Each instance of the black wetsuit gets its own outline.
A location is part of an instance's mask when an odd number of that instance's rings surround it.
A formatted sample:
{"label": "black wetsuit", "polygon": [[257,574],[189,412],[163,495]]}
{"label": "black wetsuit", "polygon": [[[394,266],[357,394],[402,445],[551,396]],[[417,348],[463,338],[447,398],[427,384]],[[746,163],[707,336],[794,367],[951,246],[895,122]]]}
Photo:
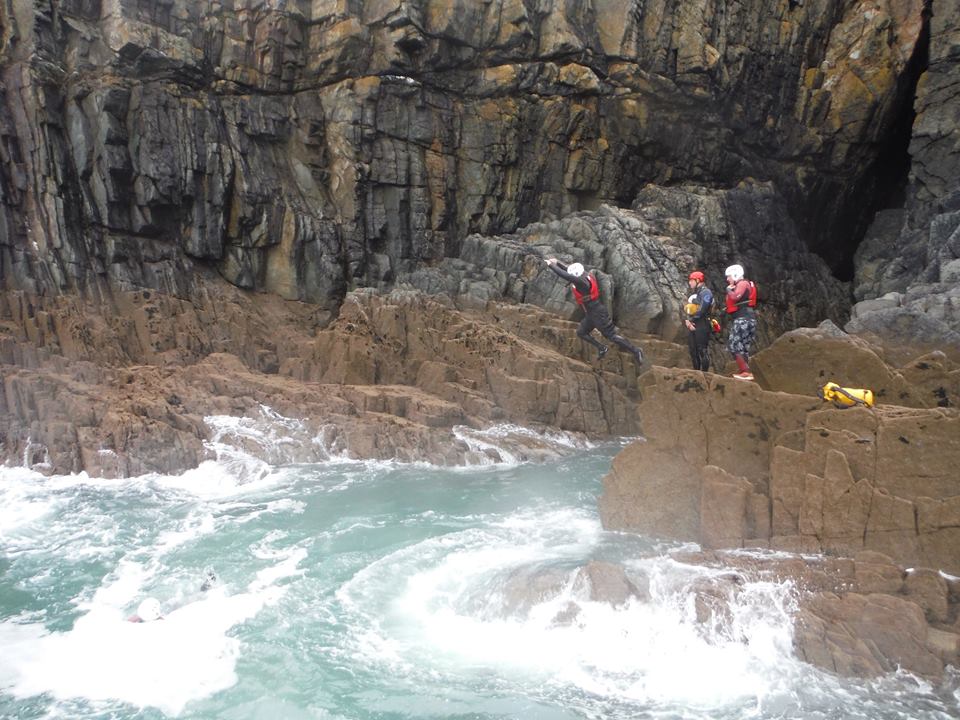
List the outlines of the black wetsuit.
{"label": "black wetsuit", "polygon": [[643,363],[643,354],[641,350],[633,345],[619,333],[602,301],[598,297],[595,301],[590,299],[591,289],[590,275],[585,273],[578,278],[566,272],[566,266],[559,263],[548,265],[557,275],[573,285],[583,298],[581,305],[585,314],[578,327],[577,332],[578,337],[597,348],[601,358],[606,352],[608,348],[592,337],[590,333],[596,328],[603,336],[623,349],[632,354],[639,363]]}
{"label": "black wetsuit", "polygon": [[708,371],[710,362],[708,352],[709,343],[712,330],[709,319],[709,314],[713,298],[712,293],[706,286],[701,284],[697,288],[695,302],[699,307],[696,313],[686,318],[695,325],[694,330],[688,332],[688,345],[693,367],[695,370]]}

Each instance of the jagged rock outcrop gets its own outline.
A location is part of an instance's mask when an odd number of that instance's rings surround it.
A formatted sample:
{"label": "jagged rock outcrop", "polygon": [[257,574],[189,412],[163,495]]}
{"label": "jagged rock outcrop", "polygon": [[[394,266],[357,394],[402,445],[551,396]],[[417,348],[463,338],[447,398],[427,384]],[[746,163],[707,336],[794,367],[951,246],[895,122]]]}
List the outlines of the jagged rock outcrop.
{"label": "jagged rock outcrop", "polygon": [[606,477],[599,507],[605,527],[698,542],[707,548],[752,547],[849,555],[865,549],[884,552],[899,562],[960,573],[960,518],[960,481],[955,471],[960,461],[960,413],[947,408],[915,409],[881,405],[874,409],[822,409],[819,399],[765,391],[753,384],[690,371],[655,370],[647,374],[640,411],[644,418],[655,417],[657,422],[644,424],[646,440],[631,444],[615,458],[611,472]]}
{"label": "jagged rock outcrop", "polygon": [[833,278],[822,260],[805,249],[788,219],[785,205],[769,185],[747,182],[727,191],[694,186],[667,188],[647,185],[635,199],[633,211],[606,206],[546,223],[534,223],[513,234],[499,237],[467,236],[458,258],[448,258],[435,265],[396,275],[393,281],[431,293],[449,295],[464,307],[483,307],[488,301],[505,298],[538,306],[570,318],[578,313],[568,288],[541,261],[550,256],[579,261],[596,272],[608,308],[623,329],[687,343],[679,307],[689,291],[685,278],[693,268],[705,269],[718,294],[723,288],[725,267],[736,260],[747,265],[751,276],[763,289],[764,302],[759,335],[761,344],[799,324],[812,324],[827,316],[845,317],[849,305],[846,285]]}
{"label": "jagged rock outcrop", "polygon": [[772,180],[798,220],[802,240],[835,263],[837,242],[867,223],[874,173],[912,87],[909,65],[922,34],[921,1],[780,3],[756,0],[732,9],[679,0],[655,7],[633,2],[490,2],[432,0],[344,3],[186,2],[140,3],[123,0],[13,1],[1,8],[3,92],[0,184],[5,209],[0,238],[4,285],[40,294],[80,288],[96,298],[119,288],[148,287],[183,296],[184,279],[199,264],[214,268],[233,284],[334,308],[352,283],[373,284],[459,254],[463,238],[474,232],[492,236],[605,203],[627,206],[648,183],[693,182],[730,188],[749,176]]}
{"label": "jagged rock outcrop", "polygon": [[[747,180],[725,191],[699,187],[670,187],[648,186],[639,193],[632,206],[653,228],[652,233],[665,244],[688,240],[695,249],[690,269],[703,269],[716,296],[716,315],[723,315],[724,269],[735,262],[744,266],[749,278],[758,284],[763,304],[758,317],[758,342],[762,347],[787,330],[816,323],[826,318],[845,318],[849,308],[848,287],[829,274],[823,260],[805,250],[783,200],[770,185]],[[680,326],[679,342],[686,342],[686,331]],[[684,281],[682,296],[690,292]]]}
{"label": "jagged rock outcrop", "polygon": [[534,436],[505,434],[496,448],[469,439],[470,431],[505,423],[554,428],[596,438],[639,433],[633,390],[638,367],[612,353],[599,366],[586,363],[572,324],[531,308],[491,306],[488,312],[503,317],[505,327],[454,308],[450,302],[408,291],[381,296],[371,292],[351,293],[334,323],[315,307],[264,296],[252,298],[214,276],[200,283],[193,303],[147,290],[115,296],[122,313],[113,314],[76,298],[33,298],[9,292],[2,307],[0,333],[0,430],[4,460],[50,473],[87,472],[99,476],[124,476],[153,471],[171,473],[190,468],[209,457],[216,430],[205,418],[222,415],[272,422],[270,412],[300,424],[286,433],[300,440],[293,455],[273,458],[268,447],[252,448],[250,453],[268,462],[306,462],[327,459],[330,455],[460,464],[503,459],[504,452],[517,459],[537,459],[557,450]]}

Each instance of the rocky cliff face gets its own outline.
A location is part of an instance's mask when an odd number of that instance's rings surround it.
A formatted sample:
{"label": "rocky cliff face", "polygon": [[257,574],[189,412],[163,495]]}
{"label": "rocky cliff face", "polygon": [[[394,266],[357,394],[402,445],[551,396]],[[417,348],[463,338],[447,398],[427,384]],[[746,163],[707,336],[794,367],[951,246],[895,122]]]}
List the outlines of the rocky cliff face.
{"label": "rocky cliff face", "polygon": [[[879,672],[898,662],[931,676],[957,658],[958,588],[929,569],[908,574],[893,561],[958,571],[957,415],[960,303],[957,7],[945,0],[610,0],[58,0],[8,0],[0,5],[0,433],[4,461],[57,473],[85,470],[102,476],[181,471],[209,457],[225,438],[216,416],[280,425],[297,447],[269,462],[309,462],[337,454],[463,464],[498,458],[470,433],[499,423],[562,429],[582,437],[648,434],[619,456],[600,502],[606,525],[701,542],[706,547],[758,547],[855,555],[817,576],[797,651],[812,662],[843,672]],[[874,343],[848,338],[835,327],[782,336],[756,362],[761,388],[659,369],[638,384],[638,369],[613,353],[594,363],[574,336],[573,303],[540,259],[550,253],[594,267],[613,315],[659,365],[686,362],[678,308],[690,269],[704,267],[716,289],[727,264],[740,260],[762,287],[761,343],[828,317],[845,323],[852,294],[858,302],[846,327]],[[810,393],[827,378],[873,387],[883,400],[911,406],[868,412],[823,410]],[[542,436],[500,439],[517,457],[534,459],[554,451]],[[264,455],[249,435],[235,430],[228,444]]]}
{"label": "rocky cliff face", "polygon": [[688,0],[650,3],[406,1],[352,3],[322,0],[312,2],[75,0],[54,3],[11,0],[0,11],[3,44],[2,191],[6,211],[0,232],[5,284],[40,294],[74,288],[106,296],[112,287],[144,286],[184,295],[183,279],[198,264],[213,267],[235,285],[335,308],[350,283],[373,284],[459,254],[468,233],[506,234],[535,221],[609,204],[628,206],[646,184],[696,183],[727,188],[750,176],[774,182],[807,245],[839,267],[848,238],[867,223],[882,174],[875,173],[910,101],[922,31],[921,0],[772,2],[757,0],[735,6]]}
{"label": "rocky cliff face", "polygon": [[955,354],[960,352],[960,185],[958,181],[960,129],[956,120],[960,106],[960,10],[955,3],[934,2],[930,24],[929,65],[918,84],[915,103],[916,115],[909,148],[911,163],[905,203],[884,210],[877,215],[857,253],[854,292],[858,302],[848,329],[889,348],[899,363],[918,349],[948,348]]}

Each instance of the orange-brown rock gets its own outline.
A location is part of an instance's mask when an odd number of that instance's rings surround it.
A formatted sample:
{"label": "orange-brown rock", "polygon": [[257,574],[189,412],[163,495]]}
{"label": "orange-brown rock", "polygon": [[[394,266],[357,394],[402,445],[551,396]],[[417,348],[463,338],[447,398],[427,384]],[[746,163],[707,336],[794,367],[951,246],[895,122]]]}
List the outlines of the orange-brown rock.
{"label": "orange-brown rock", "polygon": [[915,407],[960,407],[960,367],[939,350],[914,359],[902,367],[893,367],[884,360],[882,350],[855,336],[847,334],[828,321],[817,328],[802,328],[785,333],[751,359],[751,367],[758,382],[766,389],[804,395],[814,395],[828,380],[846,387],[871,389],[878,403]]}
{"label": "orange-brown rock", "polygon": [[800,659],[838,674],[869,677],[900,669],[933,679],[942,677],[945,666],[960,663],[960,635],[952,624],[960,611],[960,597],[949,595],[945,579],[933,570],[922,568],[907,570],[879,552],[864,551],[851,558],[749,554],[706,551],[676,555],[678,561],[728,570],[727,576],[738,580],[734,583],[701,582],[691,589],[699,621],[715,632],[722,632],[740,584],[752,581],[790,582],[796,589],[794,647]]}
{"label": "orange-brown rock", "polygon": [[[628,446],[615,458],[611,472],[604,479],[604,490],[599,502],[604,526],[683,540],[701,540],[703,498],[724,498],[724,505],[706,520],[713,537],[737,538],[736,546],[742,546],[745,532],[750,539],[757,539],[755,532],[746,530],[751,521],[763,527],[769,510],[758,514],[752,495],[768,493],[771,455],[780,434],[802,430],[806,413],[820,406],[820,401],[807,397],[763,392],[757,385],[697,371],[655,369],[644,376],[640,408],[645,438]],[[738,478],[746,478],[751,488],[748,492]]]}
{"label": "orange-brown rock", "polygon": [[[110,304],[86,302],[76,297],[40,298],[12,292],[0,295],[0,429],[5,460],[53,473],[86,471],[94,475],[117,476],[184,470],[212,456],[216,416],[243,417],[268,424],[301,422],[284,430],[295,438],[280,457],[267,444],[246,450],[268,462],[310,462],[338,453],[359,458],[425,460],[444,465],[501,459],[495,450],[473,446],[452,428],[483,428],[502,423],[549,427],[596,437],[635,435],[640,431],[633,396],[638,368],[613,352],[600,364],[586,362],[572,324],[534,309],[491,305],[489,312],[459,311],[450,303],[415,292],[396,292],[388,296],[362,291],[349,296],[335,321],[318,308],[269,296],[247,294],[214,277],[197,284],[194,302],[151,291],[119,293]],[[503,438],[503,447],[515,458],[539,458],[556,451],[543,442],[519,436]],[[248,445],[252,441],[235,434],[228,441]]]}
{"label": "orange-brown rock", "polygon": [[599,503],[604,526],[699,543],[708,548],[760,546],[793,551],[851,555],[862,550],[880,551],[902,563],[960,572],[960,474],[960,412],[945,408],[913,409],[889,406],[840,410],[809,397],[764,391],[756,385],[702,373],[659,369],[647,374],[640,411],[644,419],[645,439],[629,445],[615,459]]}

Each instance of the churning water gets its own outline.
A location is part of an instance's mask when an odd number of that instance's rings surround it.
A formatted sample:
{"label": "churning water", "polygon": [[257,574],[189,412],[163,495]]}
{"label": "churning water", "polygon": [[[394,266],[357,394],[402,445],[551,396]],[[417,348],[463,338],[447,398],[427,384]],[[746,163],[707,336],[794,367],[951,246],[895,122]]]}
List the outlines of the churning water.
{"label": "churning water", "polygon": [[[788,584],[748,583],[723,626],[705,632],[696,622],[689,586],[712,571],[671,561],[665,547],[633,535],[603,532],[596,514],[596,496],[617,447],[575,447],[562,459],[536,464],[505,463],[463,470],[336,461],[309,465],[265,465],[223,444],[219,459],[181,476],[107,480],[79,476],[47,478],[25,469],[0,470],[0,718],[218,718],[239,719],[396,718],[946,718],[960,715],[955,677],[937,689],[904,674],[869,682],[838,679],[798,662],[791,653],[794,592]],[[649,578],[650,599],[617,606],[591,601],[575,578],[577,568],[592,560],[611,560]],[[165,618],[146,624],[126,621],[146,596],[160,600]],[[290,439],[275,422],[273,434],[254,428],[233,427],[279,447]],[[524,594],[523,575],[561,578],[550,589]],[[502,432],[469,436],[479,449],[496,447]],[[581,609],[565,621],[556,620],[573,602]]]}

